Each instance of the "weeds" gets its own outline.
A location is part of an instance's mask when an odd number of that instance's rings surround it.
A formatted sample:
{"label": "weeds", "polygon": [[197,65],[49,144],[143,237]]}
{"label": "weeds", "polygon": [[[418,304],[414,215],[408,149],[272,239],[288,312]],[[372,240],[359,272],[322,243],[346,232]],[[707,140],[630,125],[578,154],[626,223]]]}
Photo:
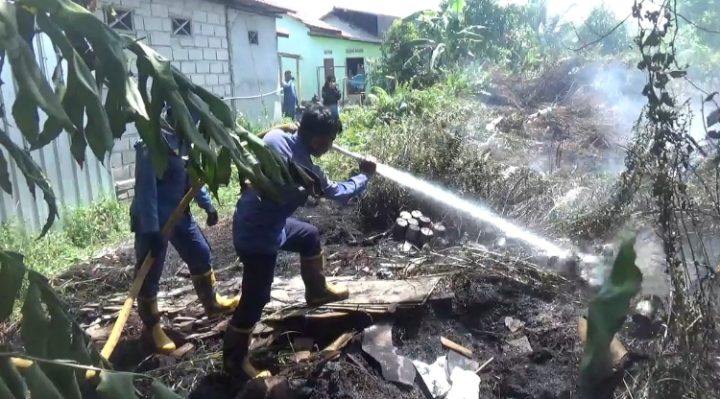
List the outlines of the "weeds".
{"label": "weeds", "polygon": [[39,239],[27,233],[16,223],[0,224],[0,250],[13,251],[24,254],[28,265],[34,270],[51,277],[64,272],[67,268],[81,260],[89,257],[103,247],[120,242],[130,237],[128,204],[119,202],[113,199],[106,199],[88,207],[65,210],[62,220],[62,226],[49,232],[46,236]]}

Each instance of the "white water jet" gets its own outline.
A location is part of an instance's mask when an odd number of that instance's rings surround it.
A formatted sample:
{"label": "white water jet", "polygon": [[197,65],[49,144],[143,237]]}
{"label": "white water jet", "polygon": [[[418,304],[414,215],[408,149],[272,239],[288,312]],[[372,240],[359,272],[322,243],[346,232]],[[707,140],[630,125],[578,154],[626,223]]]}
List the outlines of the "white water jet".
{"label": "white water jet", "polygon": [[401,185],[409,188],[431,199],[461,211],[467,214],[476,220],[490,224],[500,230],[508,237],[520,240],[544,252],[549,256],[567,257],[571,255],[571,251],[564,249],[545,239],[500,217],[489,209],[470,202],[444,189],[412,175],[383,164],[377,164],[377,173]]}

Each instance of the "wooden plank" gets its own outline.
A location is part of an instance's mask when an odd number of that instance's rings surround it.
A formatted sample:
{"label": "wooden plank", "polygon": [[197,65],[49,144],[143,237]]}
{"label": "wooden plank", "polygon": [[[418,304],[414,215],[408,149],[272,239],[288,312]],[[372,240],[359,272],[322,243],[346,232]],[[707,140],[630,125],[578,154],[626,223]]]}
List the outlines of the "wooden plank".
{"label": "wooden plank", "polygon": [[472,359],[473,353],[471,350],[444,337],[441,337],[441,343],[443,347],[447,349],[452,350],[468,358]]}

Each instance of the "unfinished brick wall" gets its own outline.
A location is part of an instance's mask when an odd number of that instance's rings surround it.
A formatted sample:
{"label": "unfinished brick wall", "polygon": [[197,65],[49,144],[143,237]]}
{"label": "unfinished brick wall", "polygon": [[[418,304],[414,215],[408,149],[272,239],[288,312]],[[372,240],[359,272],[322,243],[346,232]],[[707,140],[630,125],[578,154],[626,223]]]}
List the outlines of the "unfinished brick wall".
{"label": "unfinished brick wall", "polygon": [[[169,60],[184,73],[191,77],[193,82],[202,86],[220,96],[229,96],[232,92],[226,11],[225,5],[208,0],[116,0],[101,2],[96,15],[108,23],[104,7],[109,5],[116,9],[118,15],[131,10],[132,31],[119,29],[120,32],[142,38],[157,51]],[[133,127],[117,143],[110,160],[119,198],[131,197],[132,181],[135,171],[135,154],[133,146],[139,137]],[[190,20],[190,35],[176,34],[173,28],[173,18]]]}

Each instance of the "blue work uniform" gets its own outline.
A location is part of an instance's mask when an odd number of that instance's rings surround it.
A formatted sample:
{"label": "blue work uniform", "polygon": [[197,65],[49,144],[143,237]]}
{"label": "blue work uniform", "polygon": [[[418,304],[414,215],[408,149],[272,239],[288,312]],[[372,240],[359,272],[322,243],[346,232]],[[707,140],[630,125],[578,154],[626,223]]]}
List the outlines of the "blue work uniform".
{"label": "blue work uniform", "polygon": [[288,82],[283,82],[282,86],[283,94],[283,103],[282,107],[283,115],[291,118],[295,119],[297,109],[299,105],[295,84],[293,79]]}
{"label": "blue work uniform", "polygon": [[[169,153],[167,169],[161,177],[157,176],[147,149],[143,142],[139,141],[135,146],[136,156],[135,193],[131,206],[131,226],[135,236],[136,268],[141,265],[149,249],[149,243],[143,239],[144,234],[161,231],[163,226],[192,185],[186,171],[184,157],[187,151],[181,144],[179,136],[168,132],[162,132],[168,145]],[[170,234],[169,241],[177,251],[182,259],[188,265],[191,275],[200,275],[210,271],[212,263],[210,245],[192,215],[188,207]],[[149,272],[140,291],[140,296],[144,298],[153,298],[157,295],[167,250],[168,240],[164,240],[162,247]],[[215,212],[208,190],[204,186],[195,197],[196,203],[207,212]]]}
{"label": "blue work uniform", "polygon": [[[289,185],[283,188],[283,202],[278,202],[261,198],[257,192],[250,188],[243,193],[237,202],[233,222],[233,239],[235,248],[244,266],[241,301],[230,323],[239,328],[249,328],[259,320],[264,306],[269,300],[278,250],[282,250],[299,253],[301,257],[311,258],[321,253],[320,235],[317,227],[290,217],[294,212],[305,203],[309,193],[296,185]],[[281,155],[284,159],[294,161],[315,173],[321,180],[325,197],[343,204],[364,192],[368,182],[368,176],[364,174],[357,175],[344,182],[336,182],[329,180],[321,169],[313,163],[309,151],[296,134],[290,134],[280,130],[273,130],[265,135],[264,141],[267,146]]]}

